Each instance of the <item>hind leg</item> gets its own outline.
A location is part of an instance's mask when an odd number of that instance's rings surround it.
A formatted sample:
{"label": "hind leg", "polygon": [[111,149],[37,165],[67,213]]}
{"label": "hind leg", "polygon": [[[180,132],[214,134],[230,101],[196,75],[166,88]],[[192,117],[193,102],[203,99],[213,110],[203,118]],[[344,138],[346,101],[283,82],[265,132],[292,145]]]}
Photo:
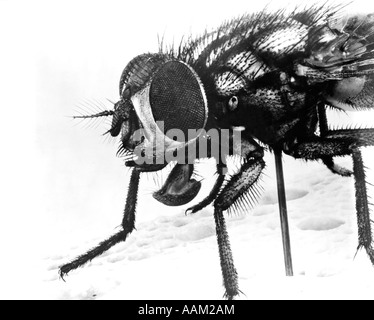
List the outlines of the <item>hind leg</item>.
{"label": "hind leg", "polygon": [[357,129],[353,130],[345,130],[329,131],[324,138],[314,137],[307,141],[300,143],[289,153],[296,158],[300,158],[314,160],[322,159],[324,157],[329,157],[351,155],[353,160],[353,174],[355,181],[355,186],[356,208],[358,223],[358,233],[359,243],[358,248],[364,248],[368,254],[371,261],[374,265],[374,250],[372,244],[373,239],[372,234],[369,204],[368,199],[365,170],[361,153],[359,149],[361,147],[374,145],[374,129]]}
{"label": "hind leg", "polygon": [[[320,158],[322,161],[328,169],[335,174],[337,174],[346,177],[350,176],[354,173],[353,172],[347,169],[336,164],[333,157],[331,156],[325,156]],[[321,102],[318,106],[318,117],[320,133],[321,137],[325,137],[329,130],[328,127],[325,104]]]}
{"label": "hind leg", "polygon": [[355,149],[352,154],[353,160],[353,166],[355,181],[355,185],[356,207],[358,222],[358,237],[359,242],[358,249],[364,248],[369,256],[371,261],[374,266],[374,250],[372,244],[372,231],[371,226],[370,211],[367,191],[365,169],[364,167],[361,153],[359,149]]}

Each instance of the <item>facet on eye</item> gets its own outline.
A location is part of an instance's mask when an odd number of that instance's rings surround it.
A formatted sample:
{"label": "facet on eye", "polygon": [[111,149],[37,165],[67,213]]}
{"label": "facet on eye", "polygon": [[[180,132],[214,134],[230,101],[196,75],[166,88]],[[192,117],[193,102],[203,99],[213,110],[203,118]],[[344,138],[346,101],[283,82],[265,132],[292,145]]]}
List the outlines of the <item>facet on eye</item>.
{"label": "facet on eye", "polygon": [[[164,64],[153,77],[150,89],[150,101],[152,112],[155,122],[163,121],[165,134],[170,130],[177,129],[182,131],[187,138],[188,130],[195,129],[199,130],[204,128],[207,118],[207,103],[204,90],[198,77],[189,66],[178,61],[171,61]],[[168,138],[173,139],[173,135]]]}

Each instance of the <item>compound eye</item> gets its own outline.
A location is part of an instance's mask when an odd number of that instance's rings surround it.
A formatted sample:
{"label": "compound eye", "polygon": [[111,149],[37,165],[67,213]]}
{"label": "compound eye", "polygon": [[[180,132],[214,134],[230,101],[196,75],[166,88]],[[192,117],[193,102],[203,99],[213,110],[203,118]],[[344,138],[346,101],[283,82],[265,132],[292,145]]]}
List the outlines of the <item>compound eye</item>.
{"label": "compound eye", "polygon": [[183,134],[185,138],[181,141],[182,136],[177,138],[178,142],[186,142],[186,138],[191,136],[189,130],[193,130],[197,131],[205,127],[208,114],[207,103],[204,89],[198,76],[192,68],[183,62],[175,61],[169,61],[162,66],[153,77],[150,89],[150,101],[152,113],[155,121],[159,123],[162,122],[164,133],[171,139],[175,139],[174,135],[168,135],[168,130],[180,130]]}
{"label": "compound eye", "polygon": [[234,111],[238,106],[239,100],[237,96],[232,96],[234,97],[231,97],[228,104],[229,108],[230,111]]}

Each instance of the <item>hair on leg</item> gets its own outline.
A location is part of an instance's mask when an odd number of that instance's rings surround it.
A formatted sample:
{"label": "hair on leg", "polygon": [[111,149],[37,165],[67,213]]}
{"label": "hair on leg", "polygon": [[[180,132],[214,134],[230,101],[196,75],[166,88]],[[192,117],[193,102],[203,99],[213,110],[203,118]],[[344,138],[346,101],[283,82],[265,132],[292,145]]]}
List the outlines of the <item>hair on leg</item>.
{"label": "hair on leg", "polygon": [[86,253],[79,256],[71,262],[60,267],[59,272],[62,279],[71,271],[76,269],[82,266],[96,257],[102,254],[118,243],[126,240],[127,236],[134,230],[135,226],[135,215],[137,200],[137,196],[139,184],[140,176],[140,171],[134,169],[132,172],[127,197],[122,226],[123,229],[112,236],[106,240],[102,242],[96,247],[90,250]]}
{"label": "hair on leg", "polygon": [[355,182],[355,186],[356,206],[358,226],[358,237],[359,242],[358,249],[364,247],[372,263],[374,264],[374,252],[372,244],[373,239],[372,236],[370,213],[368,197],[366,183],[366,178],[365,171],[363,163],[361,151],[357,149],[352,152],[354,174]]}

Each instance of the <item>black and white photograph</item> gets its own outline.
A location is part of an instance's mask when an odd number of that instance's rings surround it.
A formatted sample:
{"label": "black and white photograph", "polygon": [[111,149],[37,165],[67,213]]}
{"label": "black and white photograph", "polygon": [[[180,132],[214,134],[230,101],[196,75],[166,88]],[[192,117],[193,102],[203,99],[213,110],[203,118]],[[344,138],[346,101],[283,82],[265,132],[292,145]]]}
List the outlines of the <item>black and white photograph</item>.
{"label": "black and white photograph", "polygon": [[[338,1],[267,1],[240,0],[174,1],[168,0],[46,1],[0,0],[0,98],[3,115],[1,129],[1,180],[2,188],[0,223],[0,300],[121,300],[166,301],[289,300],[373,300],[374,293],[374,3],[368,0]],[[135,312],[141,315],[160,312],[169,317],[176,313],[203,314],[208,308],[175,310],[167,307],[157,310],[146,305]],[[217,314],[234,313],[233,308],[211,310]]]}

